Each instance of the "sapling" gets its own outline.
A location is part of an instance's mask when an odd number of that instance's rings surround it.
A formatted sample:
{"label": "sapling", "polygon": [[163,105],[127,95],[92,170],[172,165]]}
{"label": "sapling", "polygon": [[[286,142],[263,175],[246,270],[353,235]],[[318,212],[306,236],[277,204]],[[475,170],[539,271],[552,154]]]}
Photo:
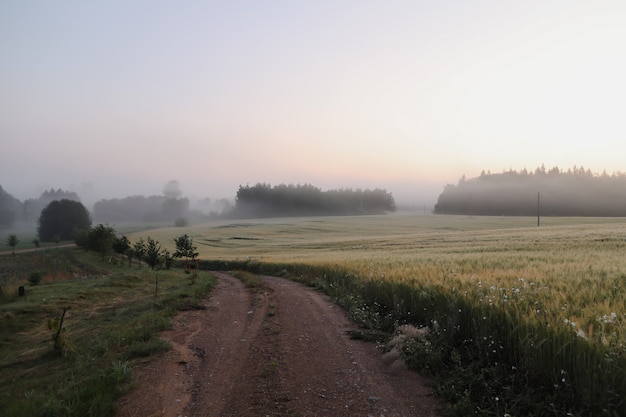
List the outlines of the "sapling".
{"label": "sapling", "polygon": [[158,273],[162,266],[163,262],[163,258],[162,253],[161,246],[158,241],[157,241],[149,237],[147,239],[147,244],[145,247],[145,261],[151,269],[155,271],[155,303],[158,298]]}
{"label": "sapling", "polygon": [[64,336],[65,328],[63,328],[63,324],[66,313],[69,309],[69,307],[63,309],[63,312],[60,318],[50,319],[48,321],[48,326],[49,330],[56,332],[52,336],[54,350],[62,354],[65,354],[71,351],[71,347],[67,340],[66,340]]}

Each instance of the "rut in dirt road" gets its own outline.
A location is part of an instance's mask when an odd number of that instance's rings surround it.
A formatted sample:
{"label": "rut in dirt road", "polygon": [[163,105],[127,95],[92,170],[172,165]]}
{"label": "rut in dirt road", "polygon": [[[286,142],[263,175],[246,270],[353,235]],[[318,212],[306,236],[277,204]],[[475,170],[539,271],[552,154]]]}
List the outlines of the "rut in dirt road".
{"label": "rut in dirt road", "polygon": [[246,290],[240,281],[226,274],[217,273],[219,284],[211,299],[203,328],[191,342],[191,346],[200,358],[199,368],[194,371],[192,399],[186,410],[188,417],[308,416],[435,416],[438,405],[425,381],[417,374],[398,367],[391,367],[383,362],[380,351],[371,343],[349,339],[347,330],[355,328],[343,311],[318,292],[292,281],[273,277],[262,277],[262,288],[252,293]]}
{"label": "rut in dirt road", "polygon": [[209,313],[206,317],[203,330],[190,345],[201,361],[200,368],[194,378],[192,406],[198,401],[201,411],[196,411],[191,415],[206,416],[219,416],[235,389],[245,371],[244,366],[245,359],[249,356],[250,346],[249,337],[254,338],[259,332],[266,304],[255,301],[239,280],[226,274],[214,273],[220,280],[209,302]]}

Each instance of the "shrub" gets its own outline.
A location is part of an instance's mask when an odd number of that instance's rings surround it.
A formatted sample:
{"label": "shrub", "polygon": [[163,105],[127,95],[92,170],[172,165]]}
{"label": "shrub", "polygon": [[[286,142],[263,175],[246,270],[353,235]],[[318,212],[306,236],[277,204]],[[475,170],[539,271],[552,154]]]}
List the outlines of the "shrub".
{"label": "shrub", "polygon": [[57,200],[53,201],[43,209],[39,218],[38,234],[39,238],[42,242],[47,242],[61,240],[69,240],[74,238],[77,232],[90,229],[91,225],[91,220],[88,211],[82,203],[75,201],[63,199],[65,200]]}
{"label": "shrub", "polygon": [[29,277],[28,280],[31,285],[37,285],[41,282],[42,278],[42,273],[38,271],[34,271],[36,272],[32,272]]}

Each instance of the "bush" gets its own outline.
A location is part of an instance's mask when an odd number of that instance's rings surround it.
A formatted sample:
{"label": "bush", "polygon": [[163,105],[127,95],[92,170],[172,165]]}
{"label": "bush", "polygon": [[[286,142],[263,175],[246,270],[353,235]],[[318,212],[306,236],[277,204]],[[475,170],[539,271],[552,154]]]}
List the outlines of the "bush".
{"label": "bush", "polygon": [[63,199],[53,201],[43,209],[39,218],[38,234],[39,238],[42,242],[47,242],[61,240],[70,240],[74,238],[79,231],[91,229],[91,220],[88,212],[82,203],[75,201]]}
{"label": "bush", "polygon": [[42,273],[37,271],[31,273],[28,279],[29,283],[34,286],[35,285],[37,285],[41,282],[42,278]]}

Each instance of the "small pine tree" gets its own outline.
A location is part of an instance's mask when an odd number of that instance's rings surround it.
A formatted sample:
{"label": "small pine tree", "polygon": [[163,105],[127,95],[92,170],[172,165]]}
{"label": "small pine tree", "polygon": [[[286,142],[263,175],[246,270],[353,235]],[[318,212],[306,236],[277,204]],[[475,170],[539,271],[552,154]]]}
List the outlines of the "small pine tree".
{"label": "small pine tree", "polygon": [[134,256],[138,261],[139,266],[141,266],[141,263],[145,256],[146,248],[145,241],[141,238],[133,244],[132,253],[133,251]]}
{"label": "small pine tree", "polygon": [[19,241],[16,235],[14,234],[10,234],[7,239],[7,245],[11,247],[12,249],[12,255],[15,256],[15,248],[19,242]]}
{"label": "small pine tree", "polygon": [[192,284],[195,283],[195,280],[197,272],[197,257],[199,254],[197,251],[197,247],[193,245],[193,239],[186,234],[174,239],[176,246],[176,251],[173,255],[174,258],[185,258],[186,262],[186,270],[187,272],[191,271],[192,277]]}

